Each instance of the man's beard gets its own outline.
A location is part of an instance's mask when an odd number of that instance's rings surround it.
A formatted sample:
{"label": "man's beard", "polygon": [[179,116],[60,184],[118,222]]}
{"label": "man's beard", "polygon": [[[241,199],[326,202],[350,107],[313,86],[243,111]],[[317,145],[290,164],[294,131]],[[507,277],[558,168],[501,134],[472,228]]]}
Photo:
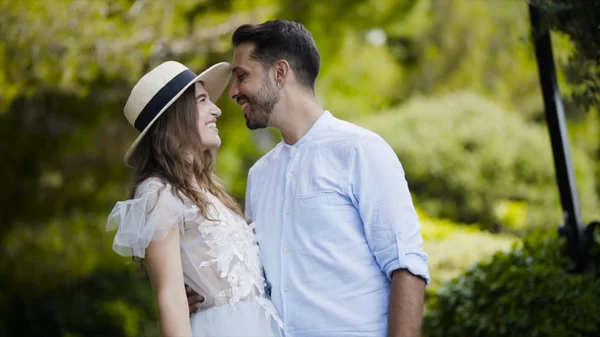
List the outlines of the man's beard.
{"label": "man's beard", "polygon": [[280,99],[280,93],[268,82],[268,78],[265,78],[261,87],[256,94],[251,97],[245,97],[248,101],[250,105],[250,109],[246,115],[246,125],[248,129],[253,130],[264,128],[266,128],[275,105]]}

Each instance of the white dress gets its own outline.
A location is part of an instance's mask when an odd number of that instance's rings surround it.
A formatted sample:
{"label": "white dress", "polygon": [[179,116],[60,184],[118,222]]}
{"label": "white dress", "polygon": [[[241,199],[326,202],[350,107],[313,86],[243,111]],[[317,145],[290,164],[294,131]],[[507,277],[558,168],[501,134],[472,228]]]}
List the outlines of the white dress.
{"label": "white dress", "polygon": [[171,186],[155,178],[150,178],[140,184],[136,191],[134,199],[117,202],[108,218],[107,230],[118,228],[113,244],[113,250],[123,256],[135,256],[143,258],[150,241],[164,239],[173,227],[179,227],[181,235],[180,246],[185,283],[205,298],[198,312],[190,318],[193,337],[266,337],[281,336],[281,328],[283,324],[270,300],[265,295],[265,284],[259,259],[259,252],[252,226],[221,203],[219,199],[206,191],[208,197],[213,206],[208,211],[209,220],[203,217],[196,206],[182,194],[183,201],[172,193]]}

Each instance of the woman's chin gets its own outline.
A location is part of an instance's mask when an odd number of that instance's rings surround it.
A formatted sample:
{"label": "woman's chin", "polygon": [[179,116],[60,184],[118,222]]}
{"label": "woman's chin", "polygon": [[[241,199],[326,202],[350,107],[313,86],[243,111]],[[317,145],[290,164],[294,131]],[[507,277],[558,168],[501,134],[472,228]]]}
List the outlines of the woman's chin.
{"label": "woman's chin", "polygon": [[213,150],[218,149],[221,145],[221,140],[218,136],[213,139],[207,140],[208,141],[203,141],[202,147],[208,150]]}

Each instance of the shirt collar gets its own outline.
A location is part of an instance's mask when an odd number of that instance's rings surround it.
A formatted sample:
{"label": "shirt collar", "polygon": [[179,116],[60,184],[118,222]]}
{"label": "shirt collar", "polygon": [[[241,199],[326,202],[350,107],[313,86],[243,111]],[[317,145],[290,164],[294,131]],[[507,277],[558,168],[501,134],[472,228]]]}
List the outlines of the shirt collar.
{"label": "shirt collar", "polygon": [[282,139],[283,145],[287,148],[297,148],[303,144],[311,140],[316,137],[318,137],[321,131],[325,129],[327,125],[328,125],[334,120],[334,116],[332,115],[330,111],[326,110],[323,113],[315,122],[303,137],[297,142],[293,145],[286,144]]}

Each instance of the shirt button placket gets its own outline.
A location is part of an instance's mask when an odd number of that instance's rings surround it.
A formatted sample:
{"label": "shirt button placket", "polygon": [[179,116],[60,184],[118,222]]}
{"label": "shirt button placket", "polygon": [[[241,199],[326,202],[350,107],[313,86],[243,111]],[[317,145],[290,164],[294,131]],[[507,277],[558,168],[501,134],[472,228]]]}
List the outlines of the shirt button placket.
{"label": "shirt button placket", "polygon": [[[286,234],[289,227],[292,223],[293,215],[291,207],[291,197],[293,189],[293,180],[294,176],[292,172],[294,157],[296,150],[293,146],[289,150],[289,160],[287,164],[285,183],[284,217],[281,239],[281,270],[280,281],[282,293],[282,303],[284,312],[288,311],[286,306],[287,296],[290,290],[288,282],[288,276],[286,268],[288,264],[288,253],[289,251]],[[286,330],[290,331],[289,325]]]}

